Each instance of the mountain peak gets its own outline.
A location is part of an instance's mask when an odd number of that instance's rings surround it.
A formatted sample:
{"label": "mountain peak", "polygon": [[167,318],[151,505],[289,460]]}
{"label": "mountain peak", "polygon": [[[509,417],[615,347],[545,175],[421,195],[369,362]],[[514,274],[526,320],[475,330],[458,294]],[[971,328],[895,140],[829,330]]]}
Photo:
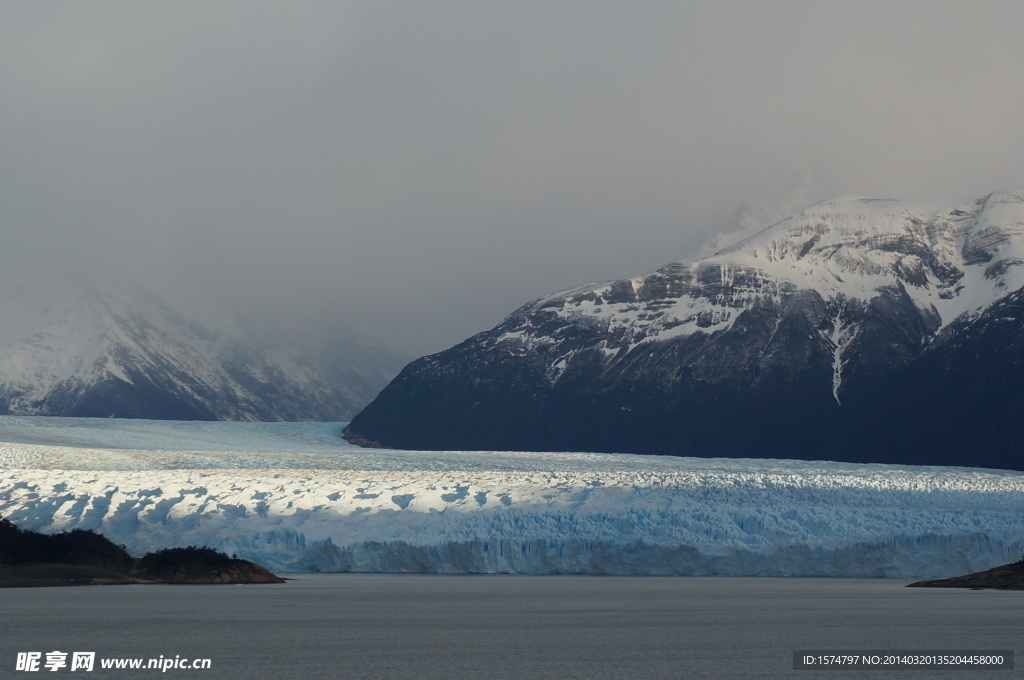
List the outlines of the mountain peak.
{"label": "mountain peak", "polygon": [[[996,458],[1024,438],[1017,397],[1007,393],[1007,376],[1018,373],[1015,339],[1024,329],[1024,202],[1021,192],[1004,190],[967,203],[918,203],[850,196],[819,202],[707,257],[669,264],[646,276],[571,288],[523,305],[497,326],[453,348],[410,364],[350,425],[350,437],[408,448],[511,448],[827,458],[923,463],[923,452],[871,452],[871,428],[883,429],[889,442],[906,441],[894,418],[913,411],[916,431],[944,432],[944,441],[921,436],[942,452],[932,462],[969,461],[948,447],[972,435],[991,442]],[[998,395],[983,414],[973,404],[960,409],[959,393]],[[966,412],[982,430],[948,433],[949,423],[962,422]],[[915,410],[937,399],[932,413]]]}
{"label": "mountain peak", "polygon": [[752,267],[783,281],[814,289],[831,298],[870,300],[891,286],[902,286],[923,310],[935,310],[946,326],[961,315],[979,311],[1007,292],[1024,286],[1024,197],[1020,191],[1003,190],[959,206],[939,203],[919,203],[851,196],[821,202],[705,259],[701,262]]}

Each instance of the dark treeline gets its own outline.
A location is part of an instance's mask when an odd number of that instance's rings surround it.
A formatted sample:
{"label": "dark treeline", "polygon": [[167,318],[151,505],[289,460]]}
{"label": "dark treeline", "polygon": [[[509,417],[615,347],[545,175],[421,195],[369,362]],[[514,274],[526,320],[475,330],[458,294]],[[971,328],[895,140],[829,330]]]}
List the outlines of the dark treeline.
{"label": "dark treeline", "polygon": [[122,546],[118,546],[103,536],[92,531],[78,529],[68,532],[51,535],[22,530],[5,518],[0,517],[0,565],[13,565],[39,563],[66,564],[92,566],[119,572],[127,572],[133,567],[133,559]]}

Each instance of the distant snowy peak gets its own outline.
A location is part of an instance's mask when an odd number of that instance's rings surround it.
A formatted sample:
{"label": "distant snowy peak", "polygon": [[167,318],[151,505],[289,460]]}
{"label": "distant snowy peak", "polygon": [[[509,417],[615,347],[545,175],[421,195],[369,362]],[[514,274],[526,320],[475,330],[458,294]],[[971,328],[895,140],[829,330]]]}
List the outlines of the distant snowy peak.
{"label": "distant snowy peak", "polygon": [[[569,289],[531,303],[523,311],[555,310],[564,318],[578,317],[608,324],[615,336],[602,348],[610,353],[646,340],[662,340],[697,332],[709,333],[730,328],[739,313],[769,299],[777,305],[782,297],[810,289],[841,307],[849,301],[868,303],[886,291],[905,293],[925,315],[937,315],[940,329],[965,314],[976,313],[1024,284],[1024,192],[1000,191],[957,208],[854,197],[821,202],[723,250],[696,261],[671,264],[648,276]],[[530,328],[516,328],[503,337],[531,338]]]}
{"label": "distant snowy peak", "polygon": [[121,328],[124,314],[138,319],[140,312],[126,305],[117,305],[111,296],[90,285],[69,280],[62,285],[35,291],[23,291],[6,297],[0,304],[4,320],[3,336],[0,340],[0,382],[11,397],[9,407],[15,410],[44,399],[62,384],[70,382],[92,383],[112,377],[130,382],[117,356],[125,353],[119,341],[128,335],[128,328]]}
{"label": "distant snowy peak", "polygon": [[348,418],[393,375],[393,370],[356,357],[349,361],[303,356],[301,351],[268,351],[254,345],[228,314],[215,329],[179,313],[153,295],[74,279],[14,293],[0,301],[4,321],[0,344],[0,407],[5,413],[32,415],[67,415],[226,420],[336,420]]}

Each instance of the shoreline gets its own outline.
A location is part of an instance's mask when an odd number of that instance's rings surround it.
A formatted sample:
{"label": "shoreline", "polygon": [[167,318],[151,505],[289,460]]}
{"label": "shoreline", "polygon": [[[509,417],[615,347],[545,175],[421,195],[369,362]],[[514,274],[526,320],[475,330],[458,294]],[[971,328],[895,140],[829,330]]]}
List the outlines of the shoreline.
{"label": "shoreline", "polygon": [[0,588],[55,587],[90,585],[126,585],[140,582],[117,572],[96,567],[64,564],[26,564],[22,565],[0,565]]}

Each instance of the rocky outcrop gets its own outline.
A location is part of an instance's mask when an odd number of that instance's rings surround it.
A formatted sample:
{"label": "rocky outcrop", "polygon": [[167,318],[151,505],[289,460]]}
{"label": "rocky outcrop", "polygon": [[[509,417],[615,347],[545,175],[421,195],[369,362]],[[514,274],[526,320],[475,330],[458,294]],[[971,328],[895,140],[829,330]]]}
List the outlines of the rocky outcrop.
{"label": "rocky outcrop", "polygon": [[996,567],[992,569],[951,578],[925,580],[911,583],[906,587],[960,588],[1013,590],[1024,590],[1024,560],[1013,563]]}
{"label": "rocky outcrop", "polygon": [[151,553],[137,560],[130,572],[130,576],[142,582],[205,584],[274,583],[283,583],[284,579],[257,565],[247,561],[229,557],[212,549],[191,547],[167,549]]}

